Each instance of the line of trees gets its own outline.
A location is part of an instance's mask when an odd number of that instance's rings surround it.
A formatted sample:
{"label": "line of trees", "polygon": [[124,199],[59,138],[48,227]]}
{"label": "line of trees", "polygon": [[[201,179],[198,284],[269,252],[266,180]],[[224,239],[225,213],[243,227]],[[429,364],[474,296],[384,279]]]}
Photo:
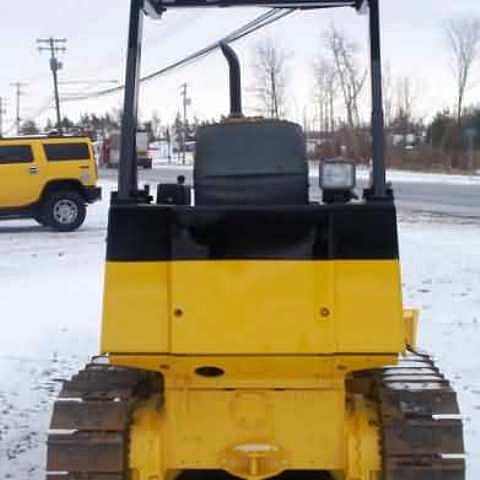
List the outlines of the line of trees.
{"label": "line of trees", "polygon": [[[385,122],[387,137],[387,160],[391,166],[413,168],[480,169],[480,107],[466,105],[466,98],[470,88],[475,85],[474,81],[480,57],[480,19],[472,18],[449,19],[442,27],[449,54],[451,76],[453,81],[452,105],[427,118],[419,114],[419,102],[422,96],[421,88],[415,80],[407,76],[394,76],[387,61],[384,67],[383,86]],[[371,141],[366,106],[368,95],[368,71],[365,52],[342,30],[332,24],[321,34],[319,49],[311,64],[311,101],[308,111],[312,117],[304,120],[312,156],[318,158],[345,153],[360,162],[368,162],[371,155]],[[291,54],[269,37],[256,44],[253,54],[253,88],[256,112],[268,118],[286,118],[289,112],[290,94],[289,70]],[[144,125],[150,133],[151,140],[166,139],[180,145],[183,139],[191,140],[201,122],[195,118],[185,126],[180,115],[169,125],[163,125],[157,113]],[[72,131],[79,127],[88,132],[102,133],[119,130],[121,122],[120,111],[101,115],[84,114],[76,124],[66,117],[61,121],[64,131]],[[26,121],[22,126],[22,133],[35,134],[41,130],[33,121]],[[42,130],[48,131],[55,127],[50,120]]]}
{"label": "line of trees", "polygon": [[[441,111],[428,120],[420,116],[418,112],[420,89],[415,80],[406,76],[394,78],[388,62],[384,69],[384,105],[388,152],[388,161],[395,166],[413,168],[471,169],[480,168],[480,108],[465,106],[467,92],[474,84],[474,73],[480,60],[480,18],[459,18],[450,20],[443,25],[444,36],[448,46],[451,74],[455,89],[452,95],[452,107]],[[321,46],[312,64],[312,104],[315,110],[314,121],[310,121],[309,137],[317,140],[318,146],[316,153],[318,157],[337,154],[342,150],[360,161],[368,161],[370,153],[369,121],[364,121],[362,109],[366,103],[368,72],[361,49],[346,33],[332,24],[321,36]],[[271,40],[267,39],[258,44],[255,50],[254,75],[257,111],[267,117],[282,118],[287,117],[289,95],[288,72],[289,54]]]}
{"label": "line of trees", "polygon": [[[81,115],[79,121],[73,121],[68,116],[64,116],[61,121],[61,125],[62,131],[69,133],[83,131],[88,133],[93,132],[98,133],[114,131],[120,129],[121,117],[119,111],[115,110],[109,114],[109,112],[99,115],[94,113]],[[34,135],[46,132],[47,133],[58,129],[51,119],[47,119],[46,123],[42,126],[38,124],[35,120],[27,119],[21,124],[20,131],[21,135]]]}

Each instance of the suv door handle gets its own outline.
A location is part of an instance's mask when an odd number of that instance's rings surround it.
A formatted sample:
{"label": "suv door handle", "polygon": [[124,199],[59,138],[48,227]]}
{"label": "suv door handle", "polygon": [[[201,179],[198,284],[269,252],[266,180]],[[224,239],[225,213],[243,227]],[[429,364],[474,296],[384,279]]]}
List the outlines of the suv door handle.
{"label": "suv door handle", "polygon": [[29,173],[33,175],[37,174],[38,172],[38,168],[35,166],[30,166],[29,169]]}

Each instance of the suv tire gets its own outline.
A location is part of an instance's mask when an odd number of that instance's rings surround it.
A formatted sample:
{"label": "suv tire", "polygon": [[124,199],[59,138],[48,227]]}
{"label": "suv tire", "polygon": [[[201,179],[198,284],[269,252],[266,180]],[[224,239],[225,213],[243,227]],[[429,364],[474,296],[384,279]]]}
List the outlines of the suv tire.
{"label": "suv tire", "polygon": [[39,219],[52,228],[58,231],[67,232],[78,229],[84,222],[86,215],[86,207],[84,198],[80,193],[70,190],[63,190],[49,194],[44,201],[43,206],[42,213]]}

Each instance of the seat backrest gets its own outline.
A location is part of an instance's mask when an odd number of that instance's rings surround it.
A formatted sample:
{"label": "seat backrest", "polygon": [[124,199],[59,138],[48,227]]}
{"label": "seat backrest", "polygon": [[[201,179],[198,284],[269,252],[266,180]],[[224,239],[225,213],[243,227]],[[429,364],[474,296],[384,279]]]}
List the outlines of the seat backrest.
{"label": "seat backrest", "polygon": [[237,120],[203,127],[198,130],[194,166],[195,205],[295,205],[308,203],[308,169],[305,140],[301,127],[291,122],[275,120]]}

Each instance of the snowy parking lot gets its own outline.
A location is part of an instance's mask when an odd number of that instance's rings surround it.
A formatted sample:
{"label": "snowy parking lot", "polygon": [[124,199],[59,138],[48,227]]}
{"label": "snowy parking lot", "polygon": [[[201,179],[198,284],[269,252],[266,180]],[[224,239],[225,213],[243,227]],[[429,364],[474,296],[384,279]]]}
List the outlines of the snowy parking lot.
{"label": "snowy parking lot", "polygon": [[[61,379],[73,374],[98,350],[98,337],[100,324],[105,233],[109,192],[113,187],[113,181],[103,180],[104,200],[90,207],[85,225],[76,233],[60,234],[45,230],[32,221],[4,221],[0,223],[0,479],[39,480],[43,478],[46,434],[48,427],[51,405]],[[480,220],[438,216],[400,210],[399,217],[405,305],[421,307],[420,346],[433,354],[441,368],[456,386],[464,417],[469,480],[478,480],[480,476]]]}

